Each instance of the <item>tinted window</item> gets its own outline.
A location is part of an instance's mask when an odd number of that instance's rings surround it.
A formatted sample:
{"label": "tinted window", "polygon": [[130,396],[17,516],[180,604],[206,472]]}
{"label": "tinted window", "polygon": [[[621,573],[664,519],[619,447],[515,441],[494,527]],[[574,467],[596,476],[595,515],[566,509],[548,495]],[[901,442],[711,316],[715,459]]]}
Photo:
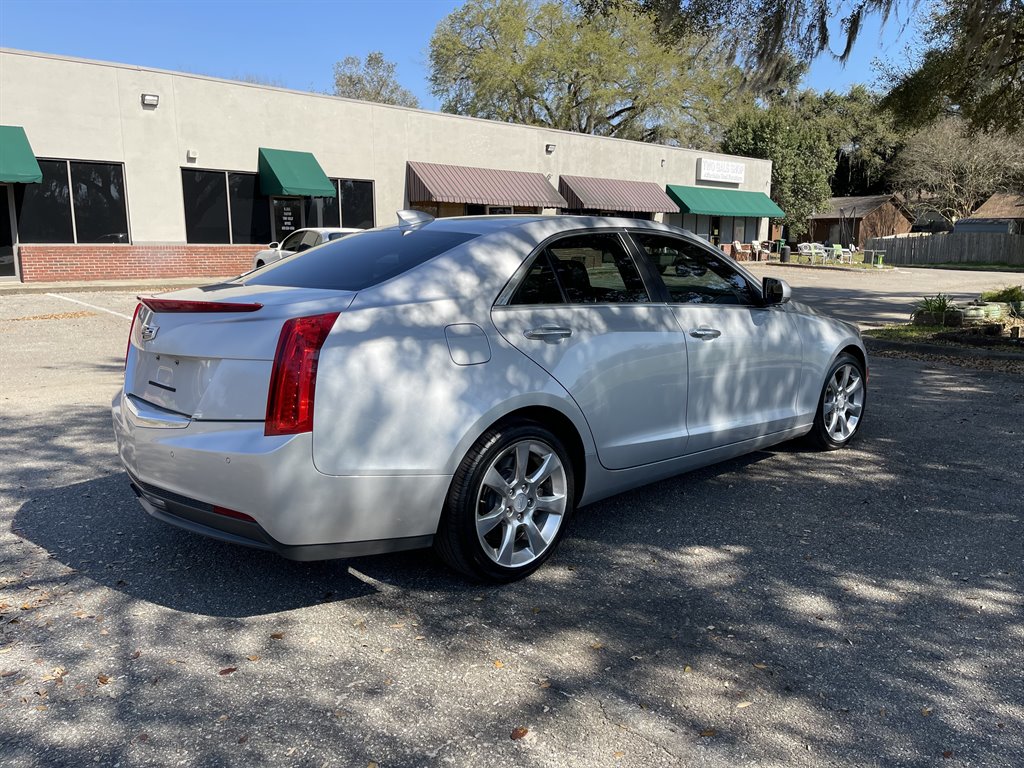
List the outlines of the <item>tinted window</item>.
{"label": "tinted window", "polygon": [[245,284],[286,286],[340,290],[360,290],[392,278],[416,266],[477,236],[471,233],[424,230],[397,230],[375,231],[354,234],[292,258],[282,260],[246,279]]}
{"label": "tinted window", "polygon": [[272,240],[271,228],[270,205],[268,198],[260,193],[257,174],[245,173],[228,173],[228,180],[230,199],[232,241],[237,244],[266,244]]}
{"label": "tinted window", "polygon": [[[340,218],[338,197],[310,197],[304,198],[305,210],[305,222],[307,227],[340,227]],[[337,180],[331,180],[337,189]]]}
{"label": "tinted window", "polygon": [[221,171],[205,171],[182,169],[182,180],[187,243],[230,243],[228,223],[227,193],[225,173]]}
{"label": "tinted window", "polygon": [[648,302],[649,298],[637,269],[618,235],[610,233],[592,233],[563,238],[549,245],[546,250],[562,290],[569,303],[581,304],[602,303],[627,303]]}
{"label": "tinted window", "polygon": [[373,182],[367,181],[340,180],[339,188],[341,199],[341,226],[359,228],[372,228],[374,224],[373,189]]}
{"label": "tinted window", "polygon": [[756,304],[756,298],[747,280],[721,258],[699,246],[678,238],[661,235],[633,233],[633,238],[646,253],[655,272],[659,273],[666,286],[673,303],[709,304]]}
{"label": "tinted window", "polygon": [[301,252],[320,244],[321,239],[319,233],[313,230],[305,232],[298,246],[298,250]]}
{"label": "tinted window", "polygon": [[554,304],[562,304],[564,300],[557,280],[546,251],[540,254],[534,262],[526,276],[509,301],[509,305]]}
{"label": "tinted window", "polygon": [[57,160],[38,160],[43,180],[39,183],[15,185],[19,238],[22,243],[74,243],[71,215],[71,201],[66,162]]}
{"label": "tinted window", "polygon": [[287,236],[282,242],[280,248],[282,250],[297,251],[303,237],[304,233],[301,229]]}
{"label": "tinted window", "polygon": [[81,162],[71,162],[70,166],[77,239],[78,243],[129,243],[123,169],[120,164]]}

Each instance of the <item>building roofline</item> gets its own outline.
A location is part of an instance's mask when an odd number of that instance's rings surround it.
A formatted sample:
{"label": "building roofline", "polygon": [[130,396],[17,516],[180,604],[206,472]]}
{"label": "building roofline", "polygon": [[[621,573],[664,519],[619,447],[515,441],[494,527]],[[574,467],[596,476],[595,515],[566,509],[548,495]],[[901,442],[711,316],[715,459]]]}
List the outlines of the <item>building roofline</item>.
{"label": "building roofline", "polygon": [[696,149],[692,148],[642,142],[626,139],[574,132],[560,129],[494,120],[425,109],[400,106],[336,96],[329,94],[247,82],[220,77],[151,67],[11,48],[0,47],[0,55],[7,54],[103,67],[194,79],[235,86],[372,106],[378,108],[436,116],[459,120],[479,122],[494,125],[528,129],[541,132],[585,137],[598,140],[656,147],[665,151],[695,153],[705,156],[726,159],[738,159],[772,164],[771,160]]}

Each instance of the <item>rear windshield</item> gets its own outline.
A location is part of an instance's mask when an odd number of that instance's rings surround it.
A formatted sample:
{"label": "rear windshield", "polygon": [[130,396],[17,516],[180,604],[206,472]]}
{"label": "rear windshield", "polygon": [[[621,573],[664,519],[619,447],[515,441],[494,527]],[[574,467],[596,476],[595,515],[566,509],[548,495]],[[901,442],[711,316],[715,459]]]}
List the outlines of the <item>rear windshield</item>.
{"label": "rear windshield", "polygon": [[365,289],[401,274],[477,236],[472,233],[432,230],[424,228],[413,230],[397,230],[369,231],[352,235],[286,258],[243,278],[244,284],[357,291]]}

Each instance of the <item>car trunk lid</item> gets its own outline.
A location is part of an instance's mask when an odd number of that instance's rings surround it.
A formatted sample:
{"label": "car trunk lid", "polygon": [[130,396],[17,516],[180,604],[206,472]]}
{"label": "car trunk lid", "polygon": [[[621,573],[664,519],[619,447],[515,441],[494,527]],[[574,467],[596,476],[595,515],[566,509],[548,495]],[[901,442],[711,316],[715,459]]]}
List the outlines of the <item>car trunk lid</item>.
{"label": "car trunk lid", "polygon": [[126,362],[125,391],[163,409],[201,420],[260,420],[264,419],[272,365],[282,326],[288,318],[345,310],[355,296],[354,292],[243,285],[229,283],[162,294],[154,298],[140,297],[141,305],[132,330]]}

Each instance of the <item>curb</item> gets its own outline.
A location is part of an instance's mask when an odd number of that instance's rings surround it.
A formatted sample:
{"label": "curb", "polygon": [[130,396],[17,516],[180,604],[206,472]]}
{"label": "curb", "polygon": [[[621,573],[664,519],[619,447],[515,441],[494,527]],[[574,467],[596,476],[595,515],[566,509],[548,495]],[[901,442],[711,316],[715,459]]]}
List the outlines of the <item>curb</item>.
{"label": "curb", "polygon": [[116,291],[131,292],[168,291],[201,286],[234,278],[233,277],[208,277],[189,279],[174,279],[139,281],[107,281],[56,283],[22,283],[0,284],[0,296],[57,293],[70,293]]}
{"label": "curb", "polygon": [[925,353],[932,355],[954,357],[969,359],[984,359],[1017,361],[1024,362],[1024,352],[1003,351],[959,346],[922,343],[915,343],[876,339],[864,335],[863,340],[869,352],[884,351],[908,351]]}
{"label": "curb", "polygon": [[800,264],[790,262],[785,263],[775,260],[760,262],[739,262],[744,266],[751,264],[760,264],[790,268],[809,270],[818,270],[837,271],[866,274],[873,274],[898,271],[895,266],[888,266],[870,269],[866,268],[855,268],[830,265]]}

